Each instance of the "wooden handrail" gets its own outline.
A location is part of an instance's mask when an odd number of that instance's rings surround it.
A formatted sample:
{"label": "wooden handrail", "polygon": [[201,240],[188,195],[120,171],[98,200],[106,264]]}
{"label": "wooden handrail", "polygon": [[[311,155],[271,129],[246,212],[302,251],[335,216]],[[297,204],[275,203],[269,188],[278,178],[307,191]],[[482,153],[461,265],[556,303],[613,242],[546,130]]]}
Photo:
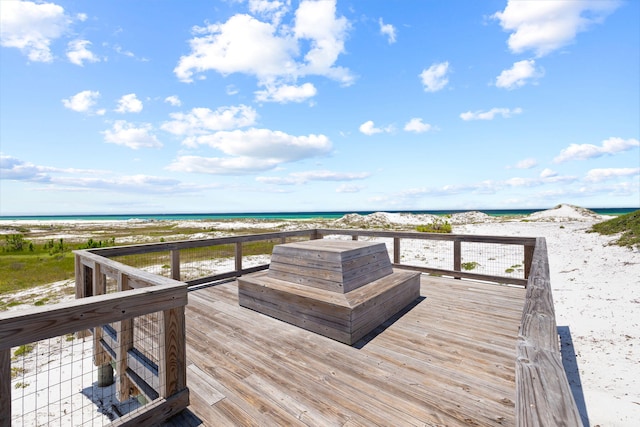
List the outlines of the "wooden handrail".
{"label": "wooden handrail", "polygon": [[14,347],[76,332],[82,330],[147,314],[187,305],[187,290],[184,283],[179,282],[175,284],[161,285],[128,291],[89,297],[47,306],[38,307],[17,311],[0,312],[0,350],[10,349]]}
{"label": "wooden handrail", "polygon": [[[234,245],[235,270],[210,276],[193,279],[187,282],[191,285],[201,284],[234,277],[268,268],[269,264],[243,269],[242,262],[242,243],[270,240],[278,240],[282,243],[289,237],[308,237],[309,239],[322,238],[329,235],[351,236],[354,240],[361,236],[393,239],[393,253],[394,267],[403,268],[434,274],[448,275],[457,278],[465,278],[526,286],[536,238],[526,237],[470,235],[393,231],[349,229],[310,229],[304,230],[251,234],[218,238],[144,244],[119,247],[100,248],[84,251],[100,257],[111,257],[170,251],[171,278],[180,279],[180,250],[225,245]],[[524,278],[518,278],[461,271],[461,243],[472,243],[517,245],[524,247]],[[401,264],[400,259],[400,245],[402,239],[449,241],[454,242],[454,262],[451,269],[443,269]],[[108,265],[102,267],[109,269]],[[136,287],[135,283],[131,286]]]}
{"label": "wooden handrail", "polygon": [[562,364],[553,301],[551,291],[548,257],[545,238],[537,238],[535,247],[517,346],[516,373],[516,425],[520,427],[531,426],[561,426],[572,427],[582,426],[582,422]]}

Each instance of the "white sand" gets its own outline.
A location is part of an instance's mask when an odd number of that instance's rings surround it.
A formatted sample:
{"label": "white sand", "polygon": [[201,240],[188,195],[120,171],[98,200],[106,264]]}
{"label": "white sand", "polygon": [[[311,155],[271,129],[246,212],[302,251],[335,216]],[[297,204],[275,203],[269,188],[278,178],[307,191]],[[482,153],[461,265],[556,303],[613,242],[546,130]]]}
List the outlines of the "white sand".
{"label": "white sand", "polygon": [[[586,233],[590,226],[607,218],[573,206],[563,206],[531,215],[525,219],[500,219],[477,212],[457,214],[447,219],[453,226],[453,233],[537,237],[546,237],[549,256],[553,294],[565,365],[570,383],[582,414],[588,414],[588,426],[637,426],[640,415],[640,250],[609,245],[618,236],[602,236],[596,233]],[[366,226],[370,228],[377,227],[412,226],[433,221],[433,216],[379,213],[366,216],[350,215],[321,226],[333,227]],[[246,222],[230,222],[214,225],[218,231],[253,227],[262,228],[270,224],[282,229],[310,228],[317,225],[311,222],[277,221],[270,223],[250,221]],[[183,266],[197,276],[204,270],[229,268],[222,263],[208,265]],[[52,290],[50,285],[46,292],[26,291],[21,297],[46,294]],[[182,222],[180,226],[192,226],[196,223]],[[263,262],[262,258],[256,258],[250,264]],[[204,233],[198,237],[214,237],[209,233]],[[133,226],[129,223],[108,226]],[[73,285],[68,282],[56,285]],[[73,298],[72,294],[62,298]],[[29,306],[25,304],[13,309]],[[47,224],[38,223],[44,228]]]}

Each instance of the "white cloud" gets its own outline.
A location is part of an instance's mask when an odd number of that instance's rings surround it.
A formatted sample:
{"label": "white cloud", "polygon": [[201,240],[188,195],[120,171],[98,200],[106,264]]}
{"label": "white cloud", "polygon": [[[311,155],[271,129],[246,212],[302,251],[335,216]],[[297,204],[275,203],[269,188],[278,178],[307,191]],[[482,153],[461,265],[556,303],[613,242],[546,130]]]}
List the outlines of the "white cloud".
{"label": "white cloud", "polygon": [[530,50],[535,52],[538,57],[544,56],[573,42],[578,32],[585,31],[593,24],[602,22],[605,17],[619,6],[621,2],[614,0],[607,1],[593,0],[570,0],[536,1],[509,0],[507,5],[503,11],[496,12],[493,17],[499,20],[503,29],[512,33],[508,40],[508,46],[513,53],[520,53]]}
{"label": "white cloud", "polygon": [[104,136],[105,142],[125,146],[135,150],[142,148],[159,148],[163,145],[152,132],[152,126],[146,122],[137,127],[133,124],[122,120],[117,120],[113,125],[112,130],[107,130],[102,132]]}
{"label": "white cloud", "polygon": [[425,123],[423,123],[421,118],[413,118],[404,125],[404,130],[408,132],[423,133],[432,130],[432,125]]}
{"label": "white cloud", "polygon": [[165,98],[164,102],[168,103],[173,106],[178,107],[182,105],[181,101],[177,95],[173,95]]}
{"label": "white cloud", "polygon": [[[518,169],[530,169],[534,167],[538,164],[537,160],[533,158],[529,158],[521,160],[517,163],[516,164],[513,168]],[[512,168],[513,167],[509,166],[508,169]]]}
{"label": "white cloud", "polygon": [[520,114],[524,111],[520,108],[511,109],[505,108],[493,108],[488,111],[480,111],[472,112],[470,111],[460,114],[461,118],[466,121],[473,120],[493,120],[498,114],[504,118],[509,118],[516,114]]}
{"label": "white cloud", "polygon": [[47,169],[28,162],[23,161],[14,157],[0,154],[0,179],[9,180],[43,182],[47,182],[50,180],[50,176],[46,173]]}
{"label": "white cloud", "polygon": [[448,83],[448,78],[447,74],[449,71],[449,62],[435,63],[427,69],[423,70],[420,76],[426,92],[435,92],[443,89]]}
{"label": "white cloud", "polygon": [[256,180],[263,183],[278,185],[286,185],[303,184],[312,181],[351,181],[364,179],[369,177],[371,174],[367,172],[351,173],[345,173],[323,170],[317,170],[315,171],[296,172],[290,174],[286,177],[257,177]]}
{"label": "white cloud", "polygon": [[249,0],[249,9],[251,13],[265,17],[277,25],[288,11],[289,2],[285,3],[280,1],[258,0]]}
{"label": "white cloud", "polygon": [[83,66],[85,61],[92,62],[99,62],[101,59],[86,48],[91,45],[91,42],[87,40],[75,40],[68,43],[67,56],[70,62],[76,65]]}
{"label": "white cloud", "polygon": [[[243,73],[255,76],[261,85],[272,84],[277,81],[295,82],[297,78],[307,75],[319,75],[337,80],[344,84],[349,84],[354,80],[349,70],[334,65],[339,55],[344,52],[344,43],[349,25],[345,17],[336,17],[335,1],[302,1],[295,13],[295,19],[291,23],[280,25],[279,18],[271,22],[264,22],[246,14],[238,14],[231,17],[226,22],[193,28],[194,37],[190,41],[191,53],[181,57],[174,71],[179,79],[186,82],[193,81],[194,75],[213,70],[221,74]],[[272,10],[272,5],[279,13],[288,9],[284,6],[278,8],[275,3],[259,2],[252,2],[249,7],[256,13],[264,14]],[[304,53],[302,48],[307,46],[308,50]]]}
{"label": "white cloud", "polygon": [[247,130],[221,131],[212,134],[200,136],[193,140],[194,144],[207,146],[218,149],[230,156],[244,156],[263,159],[272,159],[279,163],[296,161],[312,157],[328,154],[332,147],[330,140],[324,135],[295,136],[279,131],[252,128]]}
{"label": "white cloud", "polygon": [[503,70],[500,75],[496,79],[496,86],[501,88],[512,89],[523,86],[530,80],[542,77],[544,73],[541,69],[535,69],[535,60],[524,60],[514,63],[512,68],[507,70]]}
{"label": "white cloud", "polygon": [[571,144],[566,148],[562,150],[558,156],[553,159],[554,163],[560,163],[572,160],[583,160],[600,157],[606,155],[611,155],[616,153],[630,150],[636,147],[640,147],[640,141],[636,139],[624,139],[616,137],[612,137],[603,141],[601,146],[598,146],[590,144]]}
{"label": "white cloud", "polygon": [[257,101],[266,102],[276,102],[280,103],[295,102],[302,102],[316,95],[317,91],[314,85],[310,83],[305,83],[299,86],[291,85],[267,85],[265,90],[255,92]]}
{"label": "white cloud", "polygon": [[344,184],[335,189],[337,193],[355,193],[359,192],[364,189],[364,187],[350,184]]}
{"label": "white cloud", "polygon": [[379,20],[380,29],[380,33],[387,36],[388,43],[391,44],[395,43],[396,39],[396,30],[394,26],[390,24],[384,24],[384,23],[381,17]]}
{"label": "white cloud", "polygon": [[118,106],[115,111],[119,113],[138,113],[143,110],[143,105],[141,101],[137,97],[135,93],[131,93],[121,97],[118,102]]}
{"label": "white cloud", "polygon": [[586,181],[597,182],[613,179],[620,177],[640,176],[640,168],[601,168],[599,169],[593,169],[589,170],[585,178]]}
{"label": "white cloud", "polygon": [[62,100],[63,105],[67,108],[77,112],[90,113],[93,106],[97,103],[97,99],[100,97],[100,93],[97,91],[84,90],[74,95],[67,99]]}
{"label": "white cloud", "polygon": [[72,21],[65,13],[61,6],[51,3],[37,3],[26,1],[2,1],[2,12],[0,16],[0,44],[5,47],[19,48],[33,62],[51,62],[54,58],[50,48],[52,41],[62,36],[68,29]]}
{"label": "white cloud", "polygon": [[332,147],[330,140],[323,135],[294,136],[278,131],[251,128],[247,130],[221,131],[206,135],[194,137],[189,140],[190,146],[205,145],[221,151],[229,157],[181,156],[169,166],[169,170],[215,174],[248,174],[272,169],[283,163],[292,162],[328,154]]}
{"label": "white cloud", "polygon": [[540,174],[540,178],[544,178],[542,179],[548,178],[552,178],[558,176],[558,173],[548,168],[546,168],[542,170]]}
{"label": "white cloud", "polygon": [[247,157],[229,157],[225,158],[215,157],[187,156],[180,156],[166,168],[169,170],[179,172],[200,173],[204,174],[225,175],[238,175],[251,174],[256,172],[269,170],[275,168],[279,163],[273,159],[263,159]]}
{"label": "white cloud", "polygon": [[370,136],[375,134],[384,132],[384,130],[379,128],[376,128],[373,121],[370,120],[360,125],[359,129],[361,133]]}
{"label": "white cloud", "polygon": [[[257,118],[257,112],[252,108],[245,105],[238,106],[227,106],[221,107],[214,111],[207,108],[194,108],[188,113],[171,113],[170,116],[173,120],[162,124],[161,129],[176,135],[190,137],[198,135],[210,134],[212,132],[224,130],[230,130],[254,125]],[[184,144],[190,144],[188,140]]]}

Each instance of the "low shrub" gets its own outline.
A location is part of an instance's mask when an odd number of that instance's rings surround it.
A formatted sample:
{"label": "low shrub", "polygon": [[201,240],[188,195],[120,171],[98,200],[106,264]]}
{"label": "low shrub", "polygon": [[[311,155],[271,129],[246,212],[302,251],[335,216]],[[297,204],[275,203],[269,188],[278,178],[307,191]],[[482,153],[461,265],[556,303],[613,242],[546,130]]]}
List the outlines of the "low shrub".
{"label": "low shrub", "polygon": [[431,223],[423,225],[416,226],[416,231],[420,232],[435,233],[452,233],[452,226],[448,221],[438,220]]}

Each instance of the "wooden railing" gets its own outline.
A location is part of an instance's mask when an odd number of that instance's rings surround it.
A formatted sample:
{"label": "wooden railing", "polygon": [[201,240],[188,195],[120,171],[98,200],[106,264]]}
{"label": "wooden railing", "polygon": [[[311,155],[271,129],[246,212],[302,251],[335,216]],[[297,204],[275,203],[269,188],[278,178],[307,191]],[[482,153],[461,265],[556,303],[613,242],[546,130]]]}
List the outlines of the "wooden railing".
{"label": "wooden railing", "polygon": [[551,291],[548,256],[545,238],[537,238],[536,242],[523,313],[517,346],[516,373],[516,418],[518,427],[533,426],[565,426],[570,427],[583,425],[562,364],[554,307]]}
{"label": "wooden railing", "polygon": [[[394,267],[447,276],[521,285],[526,287],[536,238],[518,237],[442,234],[434,233],[331,229],[305,230],[247,235],[208,239],[94,249],[90,252],[106,257],[115,257],[147,254],[157,252],[170,252],[170,277],[187,282],[190,286],[239,276],[268,268],[268,263],[248,268],[243,268],[243,244],[251,242],[272,241],[283,243],[292,238],[315,239],[333,236],[349,236],[355,240],[362,238],[376,238],[387,239],[391,241]],[[475,243],[491,245],[510,245],[523,247],[522,263],[523,273],[521,278],[510,275],[487,274],[465,271],[462,267],[462,249],[464,244]],[[233,268],[221,273],[187,280],[181,277],[181,251],[189,249],[202,248],[231,244],[235,246]],[[400,258],[404,242],[413,240],[447,242],[452,242],[452,262],[450,268],[436,268],[404,262]]]}
{"label": "wooden railing", "polygon": [[[124,394],[134,386],[149,398],[158,397],[132,420],[133,415],[123,417],[118,423],[158,422],[188,406],[188,390],[186,386],[184,309],[186,302],[187,285],[196,285],[241,275],[268,268],[269,263],[243,268],[243,243],[264,241],[284,243],[289,239],[311,239],[348,236],[352,239],[387,239],[391,242],[394,267],[453,277],[523,285],[528,287],[517,349],[516,372],[516,417],[518,426],[580,426],[581,422],[560,360],[545,240],[532,238],[339,229],[314,229],[308,230],[237,236],[221,238],[103,248],[76,252],[76,301],[12,314],[0,313],[0,427],[10,421],[10,348],[37,340],[92,328],[96,363],[115,360],[116,371],[134,373],[119,378],[119,391]],[[475,273],[462,269],[462,246],[470,243],[493,245],[514,245],[523,247],[523,278]],[[164,343],[157,371],[158,379],[142,384],[135,382],[140,378],[149,378],[149,365],[131,355],[133,347],[127,331],[132,318],[154,312],[161,312],[159,340]],[[181,283],[181,251],[220,245],[235,245],[233,269]],[[402,246],[412,240],[448,241],[452,243],[452,268],[431,268],[402,261]],[[170,255],[170,278],[149,273],[108,258],[168,251]],[[117,292],[105,295],[107,278],[117,283]],[[115,340],[103,327],[115,321]]]}
{"label": "wooden railing", "polygon": [[[184,309],[187,303],[187,288],[185,284],[174,280],[153,275],[84,251],[78,251],[76,255],[77,300],[15,312],[0,313],[0,426],[11,426],[11,348],[69,334],[87,335],[87,330],[92,330],[94,338],[94,363],[101,366],[110,358],[114,359],[120,385],[119,392],[127,396],[131,386],[137,387],[150,402],[141,409],[116,420],[113,425],[130,425],[153,424],[165,419],[187,407],[189,403],[189,394],[186,385],[186,355]],[[132,341],[134,319],[156,312],[159,325],[157,339],[161,351],[157,366],[157,382],[156,389],[130,379],[134,377],[149,378],[146,366],[134,366],[130,355],[134,349]],[[116,340],[111,343],[113,354],[105,355],[106,347],[98,332],[106,324],[114,324],[117,332]],[[101,290],[105,275],[117,277],[120,292],[105,294]]]}

